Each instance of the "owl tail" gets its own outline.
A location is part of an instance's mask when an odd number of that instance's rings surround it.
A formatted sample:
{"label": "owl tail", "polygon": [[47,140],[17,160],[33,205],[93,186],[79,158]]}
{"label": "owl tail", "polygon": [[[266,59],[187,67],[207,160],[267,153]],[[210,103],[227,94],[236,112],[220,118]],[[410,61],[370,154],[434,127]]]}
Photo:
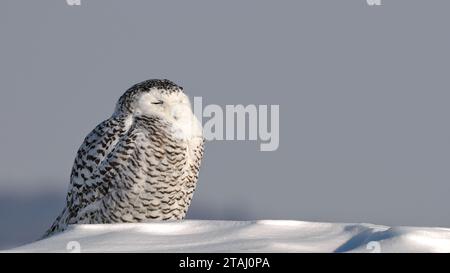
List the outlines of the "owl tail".
{"label": "owl tail", "polygon": [[63,231],[67,228],[68,223],[69,215],[67,208],[68,207],[66,207],[56,219],[52,225],[45,233],[41,238],[42,239],[44,239],[50,236]]}

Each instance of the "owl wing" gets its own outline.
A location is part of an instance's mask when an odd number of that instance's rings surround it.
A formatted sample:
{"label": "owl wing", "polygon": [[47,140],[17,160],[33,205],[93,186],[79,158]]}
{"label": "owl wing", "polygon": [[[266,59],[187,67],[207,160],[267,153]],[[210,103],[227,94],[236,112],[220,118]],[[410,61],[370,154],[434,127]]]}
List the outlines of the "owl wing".
{"label": "owl wing", "polygon": [[[159,182],[163,182],[167,175],[167,155],[164,149],[165,137],[150,131],[143,127],[141,122],[134,122],[131,127],[118,141],[112,150],[92,173],[91,180],[86,183],[92,185],[88,194],[91,202],[78,211],[78,214],[69,221],[69,223],[94,223],[125,222],[145,219],[150,200],[150,196],[154,197],[155,188]],[[148,192],[148,200],[143,200],[147,198],[145,192]]]}
{"label": "owl wing", "polygon": [[95,181],[92,177],[102,163],[106,158],[115,148],[120,139],[125,135],[128,129],[125,125],[123,120],[111,118],[99,124],[85,139],[77,154],[72,170],[68,194],[67,195],[67,207],[71,210],[71,214],[75,216],[79,209],[94,201],[95,197],[90,194],[92,188],[96,188]]}
{"label": "owl wing", "polygon": [[80,209],[90,202],[92,202],[92,196],[87,195],[93,186],[91,177],[101,163],[105,158],[114,148],[119,140],[126,132],[128,128],[125,125],[125,121],[120,119],[110,118],[97,125],[85,138],[77,153],[73,166],[71,174],[70,182],[66,199],[66,206],[47,232],[44,236],[45,237],[54,232],[59,231],[64,229],[70,219],[76,215]]}

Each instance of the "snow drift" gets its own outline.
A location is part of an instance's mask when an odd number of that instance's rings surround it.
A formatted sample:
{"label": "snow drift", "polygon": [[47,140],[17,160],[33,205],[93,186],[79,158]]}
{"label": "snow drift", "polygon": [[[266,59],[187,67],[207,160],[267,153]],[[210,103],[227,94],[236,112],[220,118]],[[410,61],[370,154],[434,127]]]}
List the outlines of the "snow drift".
{"label": "snow drift", "polygon": [[151,222],[131,224],[77,225],[72,226],[66,231],[46,239],[7,251],[8,252],[153,252],[450,252],[450,229],[439,228],[391,227],[368,224],[340,224],[274,220],[246,221],[220,221],[198,220],[186,220],[170,222]]}

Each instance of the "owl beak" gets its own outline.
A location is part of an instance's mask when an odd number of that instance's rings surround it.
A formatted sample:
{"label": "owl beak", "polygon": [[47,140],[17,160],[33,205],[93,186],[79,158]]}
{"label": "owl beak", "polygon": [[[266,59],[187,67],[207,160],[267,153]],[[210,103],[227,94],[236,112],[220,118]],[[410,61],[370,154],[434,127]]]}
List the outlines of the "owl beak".
{"label": "owl beak", "polygon": [[172,117],[176,120],[178,120],[182,118],[184,116],[188,116],[186,115],[187,111],[189,111],[191,110],[187,107],[183,105],[176,105],[172,107],[171,112]]}

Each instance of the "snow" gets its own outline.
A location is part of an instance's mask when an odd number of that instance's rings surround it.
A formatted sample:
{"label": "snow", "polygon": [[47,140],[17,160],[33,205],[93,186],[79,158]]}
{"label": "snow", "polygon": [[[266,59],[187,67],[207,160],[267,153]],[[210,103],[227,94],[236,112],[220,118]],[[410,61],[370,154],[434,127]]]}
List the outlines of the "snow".
{"label": "snow", "polygon": [[368,224],[321,223],[285,220],[231,221],[192,220],[183,221],[116,224],[88,225],[74,225],[64,232],[42,240],[10,250],[5,252],[69,252],[73,251],[90,252],[450,252],[450,229],[442,228],[393,227]]}

